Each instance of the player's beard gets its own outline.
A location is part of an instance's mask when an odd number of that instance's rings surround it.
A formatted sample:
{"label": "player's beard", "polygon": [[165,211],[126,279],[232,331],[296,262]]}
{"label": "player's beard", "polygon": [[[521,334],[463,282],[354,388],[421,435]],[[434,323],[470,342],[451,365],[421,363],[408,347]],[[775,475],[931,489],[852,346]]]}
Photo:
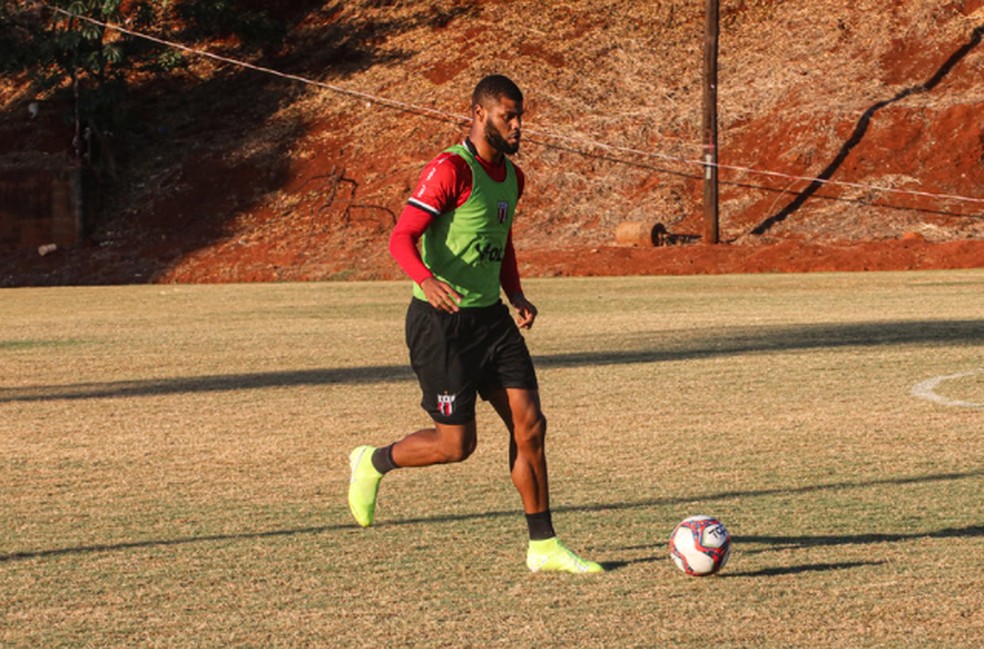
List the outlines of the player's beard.
{"label": "player's beard", "polygon": [[511,143],[502,136],[494,126],[489,118],[485,124],[485,140],[497,151],[506,154],[515,154],[519,149],[520,143],[518,139],[515,143]]}

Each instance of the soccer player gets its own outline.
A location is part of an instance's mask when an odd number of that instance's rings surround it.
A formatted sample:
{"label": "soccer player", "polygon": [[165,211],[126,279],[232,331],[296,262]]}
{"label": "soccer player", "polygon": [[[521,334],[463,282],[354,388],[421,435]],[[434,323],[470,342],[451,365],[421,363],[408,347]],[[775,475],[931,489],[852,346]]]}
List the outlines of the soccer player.
{"label": "soccer player", "polygon": [[[464,142],[445,150],[427,165],[392,234],[388,250],[414,283],[412,300],[406,315],[406,337],[411,363],[423,391],[421,404],[433,420],[433,427],[421,429],[385,447],[359,446],[350,453],[351,476],[347,502],[354,517],[363,528],[373,524],[378,487],[384,475],[395,469],[464,461],[477,448],[475,410],[477,394],[492,405],[510,433],[509,462],[511,477],[522,499],[529,532],[527,567],[534,572],[602,573],[602,565],[580,558],[559,541],[552,526],[544,444],[547,422],[541,410],[536,374],[520,328],[531,328],[537,316],[537,309],[523,294],[510,229],[525,179],[520,169],[505,156],[519,151],[524,99],[519,87],[501,74],[483,78],[473,91],[471,132]],[[500,287],[517,313],[515,322],[500,298]]]}

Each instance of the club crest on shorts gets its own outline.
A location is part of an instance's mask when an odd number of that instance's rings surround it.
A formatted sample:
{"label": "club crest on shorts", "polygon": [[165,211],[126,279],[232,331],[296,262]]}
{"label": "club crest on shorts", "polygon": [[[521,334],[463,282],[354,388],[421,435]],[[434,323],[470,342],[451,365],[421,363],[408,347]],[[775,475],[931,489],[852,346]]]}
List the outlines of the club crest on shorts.
{"label": "club crest on shorts", "polygon": [[454,407],[455,395],[444,394],[437,396],[438,406],[438,410],[442,416],[451,416],[454,411]]}
{"label": "club crest on shorts", "polygon": [[500,224],[504,224],[508,217],[509,203],[506,201],[498,201],[497,208],[498,216],[498,220]]}

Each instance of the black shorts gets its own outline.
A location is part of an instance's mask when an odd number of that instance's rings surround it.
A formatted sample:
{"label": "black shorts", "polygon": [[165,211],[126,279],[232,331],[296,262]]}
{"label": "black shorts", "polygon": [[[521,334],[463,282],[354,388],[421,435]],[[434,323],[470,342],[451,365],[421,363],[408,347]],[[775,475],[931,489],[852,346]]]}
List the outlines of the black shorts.
{"label": "black shorts", "polygon": [[413,298],[408,309],[406,320],[406,339],[412,367],[418,378],[422,392],[421,405],[437,423],[463,424],[475,419],[476,394],[488,399],[489,391],[499,388],[537,389],[538,385],[534,367],[524,339],[506,306],[501,302],[489,307],[465,308],[453,314],[435,308],[425,301]]}

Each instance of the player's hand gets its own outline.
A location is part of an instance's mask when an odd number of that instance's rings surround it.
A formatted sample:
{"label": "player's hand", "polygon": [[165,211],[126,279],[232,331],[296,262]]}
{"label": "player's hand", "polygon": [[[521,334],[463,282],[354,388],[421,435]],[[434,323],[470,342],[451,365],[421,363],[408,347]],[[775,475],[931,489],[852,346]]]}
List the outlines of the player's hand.
{"label": "player's hand", "polygon": [[523,329],[530,329],[533,325],[538,313],[537,308],[521,294],[512,298],[512,303],[517,312],[516,322],[519,327]]}
{"label": "player's hand", "polygon": [[459,305],[462,298],[451,286],[433,277],[429,277],[423,281],[420,285],[429,303],[436,308],[451,313],[457,313],[460,309]]}

